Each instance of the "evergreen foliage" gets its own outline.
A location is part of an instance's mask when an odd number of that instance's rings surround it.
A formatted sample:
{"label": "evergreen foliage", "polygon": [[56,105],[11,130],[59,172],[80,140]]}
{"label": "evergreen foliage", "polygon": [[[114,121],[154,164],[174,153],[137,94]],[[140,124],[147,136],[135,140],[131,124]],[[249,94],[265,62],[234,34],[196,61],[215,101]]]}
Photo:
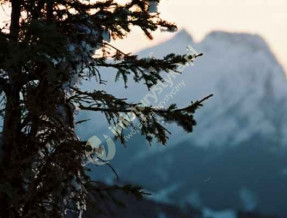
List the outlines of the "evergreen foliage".
{"label": "evergreen foliage", "polygon": [[[126,88],[129,79],[144,83],[148,90],[163,79],[163,75],[178,70],[179,63],[184,65],[189,61],[182,55],[169,54],[162,59],[152,58],[140,58],[135,55],[124,53],[110,44],[110,40],[124,39],[134,26],[139,27],[148,38],[152,39],[152,32],[159,28],[169,31],[176,31],[176,25],[161,19],[155,11],[158,0],[128,0],[121,4],[114,0],[99,1],[77,0],[0,0],[2,5],[12,12],[9,22],[0,32],[0,86],[1,92],[0,113],[3,118],[3,124],[1,141],[0,192],[0,217],[64,217],[66,209],[82,212],[86,209],[87,201],[92,202],[95,207],[99,199],[112,198],[110,190],[118,189],[141,197],[144,193],[139,187],[127,186],[108,186],[91,180],[88,175],[88,168],[82,164],[86,159],[87,144],[76,136],[74,119],[76,104],[79,110],[100,112],[104,113],[110,125],[119,122],[121,113],[135,112],[137,119],[145,121],[140,133],[150,142],[156,137],[161,144],[167,143],[169,132],[158,119],[174,122],[190,133],[196,123],[193,116],[196,109],[202,105],[203,100],[194,102],[184,108],[178,108],[174,105],[166,109],[147,107],[118,98],[101,90],[83,91],[79,85],[80,81],[96,78],[98,83],[106,83],[101,77],[100,67],[114,68],[117,72],[116,80],[122,81]],[[125,143],[123,135],[119,133],[120,142]],[[128,126],[132,126],[132,122],[124,122]],[[101,51],[97,56],[94,51]]]}

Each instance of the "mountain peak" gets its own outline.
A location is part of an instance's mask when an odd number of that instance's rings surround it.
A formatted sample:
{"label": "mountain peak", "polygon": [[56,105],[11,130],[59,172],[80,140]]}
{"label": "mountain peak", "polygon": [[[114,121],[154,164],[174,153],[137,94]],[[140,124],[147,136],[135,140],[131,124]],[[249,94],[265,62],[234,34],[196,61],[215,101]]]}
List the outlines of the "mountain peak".
{"label": "mountain peak", "polygon": [[193,41],[193,39],[191,35],[187,30],[183,28],[184,29],[182,29],[175,34],[174,39],[179,40],[190,41],[188,42]]}
{"label": "mountain peak", "polygon": [[255,50],[262,49],[269,50],[269,47],[267,43],[264,39],[264,38],[257,34],[243,33],[230,32],[222,31],[213,31],[206,35],[203,41],[223,41],[226,43],[230,43],[233,45],[246,46],[246,45]]}

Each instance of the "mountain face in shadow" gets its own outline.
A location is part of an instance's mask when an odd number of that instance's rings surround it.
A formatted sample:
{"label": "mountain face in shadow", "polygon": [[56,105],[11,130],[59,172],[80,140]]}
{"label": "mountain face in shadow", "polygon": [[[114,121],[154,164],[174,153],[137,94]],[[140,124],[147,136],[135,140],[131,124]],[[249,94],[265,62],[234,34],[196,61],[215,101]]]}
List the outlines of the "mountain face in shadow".
{"label": "mountain face in shadow", "polygon": [[[250,211],[258,211],[265,214],[287,216],[287,153],[286,149],[287,139],[287,85],[284,71],[278,62],[265,41],[260,36],[256,35],[220,32],[213,32],[209,34],[199,43],[195,43],[187,32],[183,29],[173,38],[155,47],[140,52],[139,56],[153,55],[159,57],[169,53],[185,54],[187,46],[191,45],[197,52],[203,52],[204,56],[195,60],[195,65],[186,67],[183,73],[172,80],[173,85],[168,86],[160,93],[156,93],[156,98],[147,97],[149,93],[144,86],[131,83],[128,90],[122,90],[122,84],[114,85],[109,91],[117,95],[124,96],[134,101],[140,101],[144,99],[156,107],[171,91],[178,84],[184,82],[176,94],[166,102],[167,106],[173,103],[178,103],[181,107],[190,101],[199,99],[213,93],[214,97],[206,102],[203,107],[195,114],[198,124],[191,135],[187,135],[175,125],[168,126],[172,133],[169,144],[165,147],[155,144],[151,147],[146,146],[144,139],[138,134],[131,135],[127,145],[127,150],[118,145],[116,156],[111,162],[117,171],[122,181],[140,184],[154,193],[153,200],[182,206],[188,204],[201,208],[210,208],[217,210],[232,209]],[[107,166],[96,167],[96,175],[91,175],[96,179],[111,180],[112,176]],[[85,126],[80,132],[86,137],[93,134],[85,130],[92,128]],[[124,132],[129,135],[130,130]],[[107,80],[112,78],[107,75]]]}

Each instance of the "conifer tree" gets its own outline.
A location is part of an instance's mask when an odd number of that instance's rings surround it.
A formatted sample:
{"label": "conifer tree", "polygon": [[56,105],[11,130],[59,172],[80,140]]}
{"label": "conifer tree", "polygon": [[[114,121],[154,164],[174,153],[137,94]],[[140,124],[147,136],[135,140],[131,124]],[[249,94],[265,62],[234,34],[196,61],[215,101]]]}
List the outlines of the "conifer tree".
{"label": "conifer tree", "polygon": [[[169,132],[159,120],[163,119],[167,122],[174,122],[190,133],[196,123],[193,116],[204,100],[193,102],[183,108],[177,108],[175,104],[164,110],[129,102],[101,90],[82,91],[79,81],[95,78],[99,84],[105,83],[101,76],[102,67],[115,69],[117,73],[115,78],[127,88],[128,78],[145,85],[149,89],[163,80],[163,76],[171,72],[178,72],[179,63],[184,65],[202,54],[187,57],[183,55],[169,54],[160,60],[154,57],[142,58],[131,54],[127,54],[111,45],[110,40],[119,40],[125,38],[135,26],[139,27],[148,38],[152,40],[152,33],[159,28],[168,31],[176,31],[176,25],[161,19],[155,9],[160,0],[128,0],[123,3],[113,0],[100,1],[92,0],[0,0],[1,4],[11,15],[8,23],[0,31],[0,79],[1,103],[0,114],[3,120],[0,157],[0,216],[4,218],[17,217],[64,217],[67,210],[77,211],[81,214],[86,208],[87,201],[92,201],[95,208],[99,199],[111,196],[109,191],[117,189],[132,193],[140,197],[144,194],[141,188],[127,185],[122,187],[115,185],[109,186],[90,179],[87,166],[83,164],[90,155],[95,155],[95,151],[90,151],[86,141],[81,141],[75,132],[75,110],[103,112],[110,125],[119,123],[122,113],[133,113],[139,121],[145,121],[141,128],[141,133],[150,143],[154,137],[162,144],[167,143]],[[116,136],[121,143],[125,143],[122,132]],[[125,125],[132,126],[132,122],[126,120]],[[95,55],[95,51],[100,51],[100,55]]]}

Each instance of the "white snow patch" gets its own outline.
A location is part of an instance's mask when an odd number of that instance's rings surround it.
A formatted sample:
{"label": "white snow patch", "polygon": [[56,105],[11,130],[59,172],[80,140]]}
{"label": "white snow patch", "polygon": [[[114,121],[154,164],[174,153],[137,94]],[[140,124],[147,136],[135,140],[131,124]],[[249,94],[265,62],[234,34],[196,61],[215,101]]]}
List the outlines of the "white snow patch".
{"label": "white snow patch", "polygon": [[228,210],[216,211],[206,208],[204,208],[203,211],[203,218],[237,218],[237,216],[236,212],[232,210]]}

